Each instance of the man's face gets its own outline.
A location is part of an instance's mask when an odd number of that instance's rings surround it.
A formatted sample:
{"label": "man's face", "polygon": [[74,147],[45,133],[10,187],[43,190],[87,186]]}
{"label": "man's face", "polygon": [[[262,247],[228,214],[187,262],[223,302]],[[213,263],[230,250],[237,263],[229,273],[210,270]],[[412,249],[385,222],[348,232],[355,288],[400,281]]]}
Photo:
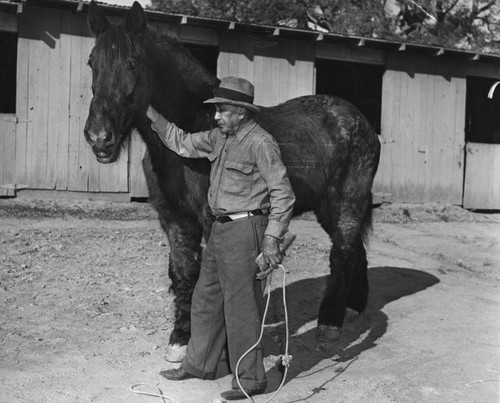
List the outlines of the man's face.
{"label": "man's face", "polygon": [[234,134],[237,130],[244,116],[240,113],[238,113],[238,108],[231,105],[217,104],[216,107],[216,112],[214,117],[222,133],[229,135]]}

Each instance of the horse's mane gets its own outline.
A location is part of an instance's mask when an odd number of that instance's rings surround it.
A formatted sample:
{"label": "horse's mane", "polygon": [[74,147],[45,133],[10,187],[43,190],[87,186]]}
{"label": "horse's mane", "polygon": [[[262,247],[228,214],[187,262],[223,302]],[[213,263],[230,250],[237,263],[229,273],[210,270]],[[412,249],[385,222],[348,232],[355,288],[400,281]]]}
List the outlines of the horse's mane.
{"label": "horse's mane", "polygon": [[151,55],[155,55],[160,60],[159,64],[163,64],[166,69],[163,74],[171,74],[175,77],[182,80],[189,92],[196,95],[203,100],[213,96],[213,91],[218,84],[218,79],[210,72],[194,57],[186,46],[175,37],[168,33],[149,27],[147,33],[148,36],[146,41],[150,46],[149,50]]}
{"label": "horse's mane", "polygon": [[126,61],[126,55],[135,54],[136,50],[131,36],[127,32],[124,25],[121,23],[113,23],[108,28],[103,35],[99,35],[96,39],[96,46],[104,50],[105,55],[107,60],[117,60],[115,59]]}
{"label": "horse's mane", "polygon": [[[125,63],[132,61],[137,62],[145,56],[150,58],[155,69],[160,70],[157,75],[173,79],[168,87],[172,88],[174,84],[181,89],[183,83],[185,89],[197,97],[204,100],[212,96],[213,91],[219,80],[205,68],[178,39],[167,33],[153,27],[148,27],[146,32],[139,35],[144,35],[143,42],[147,46],[143,49],[138,48],[133,33],[129,32],[123,22],[113,22],[108,28],[103,35],[99,35],[96,40],[96,46],[104,50],[107,60],[119,60]],[[141,55],[141,52],[146,52],[146,55]]]}

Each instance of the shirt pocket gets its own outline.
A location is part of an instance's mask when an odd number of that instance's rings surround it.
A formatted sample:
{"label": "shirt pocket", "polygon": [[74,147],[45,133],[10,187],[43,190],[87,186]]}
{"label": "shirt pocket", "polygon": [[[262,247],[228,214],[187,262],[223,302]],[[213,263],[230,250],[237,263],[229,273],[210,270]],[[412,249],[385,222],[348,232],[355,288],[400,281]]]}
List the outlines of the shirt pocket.
{"label": "shirt pocket", "polygon": [[221,184],[221,190],[225,193],[233,195],[246,196],[250,194],[252,185],[253,163],[244,163],[233,161],[226,161],[224,164],[224,177]]}

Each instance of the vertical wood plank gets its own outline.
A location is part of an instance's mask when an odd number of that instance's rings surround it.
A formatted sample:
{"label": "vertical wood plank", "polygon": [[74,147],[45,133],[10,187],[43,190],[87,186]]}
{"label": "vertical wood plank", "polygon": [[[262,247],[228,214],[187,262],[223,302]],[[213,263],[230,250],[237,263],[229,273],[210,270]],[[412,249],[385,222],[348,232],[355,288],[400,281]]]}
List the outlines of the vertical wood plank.
{"label": "vertical wood plank", "polygon": [[64,56],[61,52],[61,10],[53,9],[48,17],[47,30],[54,42],[54,47],[50,49],[49,66],[47,125],[47,166],[45,172],[45,183],[48,189],[55,189],[57,182],[58,154],[58,145],[60,138],[64,136],[64,124],[67,120],[67,113],[62,106],[64,101],[60,101],[68,96],[69,92],[65,93],[64,88],[66,87],[65,72],[62,68]]}
{"label": "vertical wood plank", "polygon": [[464,208],[481,209],[495,210],[500,209],[500,179],[500,145],[492,144],[468,143],[466,147],[467,157],[466,156],[467,163],[465,177]]}
{"label": "vertical wood plank", "polygon": [[86,59],[84,56],[84,36],[87,30],[83,16],[75,15],[71,29],[71,60],[70,64],[71,72],[70,97],[70,122],[68,156],[69,154],[68,179],[68,189],[76,191],[88,191],[88,181],[87,158],[86,150],[81,145],[82,129],[82,110],[86,109],[83,97],[84,88],[83,84]]}
{"label": "vertical wood plank", "polygon": [[20,19],[19,26],[18,43],[16,97],[16,113],[18,121],[16,128],[15,181],[18,184],[28,185],[28,181],[26,169],[28,122],[28,98],[29,76],[30,48],[30,39],[33,28],[31,7],[26,9],[23,18]]}
{"label": "vertical wood plank", "polygon": [[48,115],[49,93],[49,77],[51,45],[54,45],[51,39],[47,34],[50,21],[50,9],[39,7],[34,7],[37,16],[33,22],[35,29],[36,39],[32,41],[30,48],[29,83],[29,115],[30,124],[28,130],[28,141],[27,170],[29,174],[30,182],[30,186],[39,189],[47,189],[46,178],[45,174],[47,167],[48,141]]}
{"label": "vertical wood plank", "polygon": [[15,189],[11,186],[15,185],[15,153],[16,117],[12,114],[0,114],[0,196],[15,196]]}
{"label": "vertical wood plank", "polygon": [[55,145],[56,149],[56,174],[55,178],[57,190],[68,190],[69,152],[70,126],[71,75],[71,31],[73,14],[68,11],[61,11],[60,18],[59,58],[59,65],[58,69],[60,80],[58,88],[57,100],[54,104],[58,118],[54,121],[54,138],[58,141]]}
{"label": "vertical wood plank", "polygon": [[391,56],[388,60],[388,68],[384,75],[382,101],[382,135],[383,143],[381,161],[374,188],[379,192],[392,194],[392,201],[420,203],[435,202],[461,204],[460,188],[462,171],[457,161],[457,148],[462,135],[456,128],[457,114],[464,116],[464,93],[457,90],[457,86],[463,86],[463,78],[451,63],[447,65],[432,59],[419,56]]}

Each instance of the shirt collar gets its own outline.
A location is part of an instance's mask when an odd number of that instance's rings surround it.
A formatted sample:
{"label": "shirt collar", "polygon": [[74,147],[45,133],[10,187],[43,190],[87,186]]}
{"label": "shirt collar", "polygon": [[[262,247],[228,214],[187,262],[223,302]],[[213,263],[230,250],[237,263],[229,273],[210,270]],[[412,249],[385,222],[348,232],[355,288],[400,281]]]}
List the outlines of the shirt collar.
{"label": "shirt collar", "polygon": [[255,127],[257,123],[252,119],[251,119],[239,128],[235,134],[235,135],[237,142],[241,142],[251,130]]}

